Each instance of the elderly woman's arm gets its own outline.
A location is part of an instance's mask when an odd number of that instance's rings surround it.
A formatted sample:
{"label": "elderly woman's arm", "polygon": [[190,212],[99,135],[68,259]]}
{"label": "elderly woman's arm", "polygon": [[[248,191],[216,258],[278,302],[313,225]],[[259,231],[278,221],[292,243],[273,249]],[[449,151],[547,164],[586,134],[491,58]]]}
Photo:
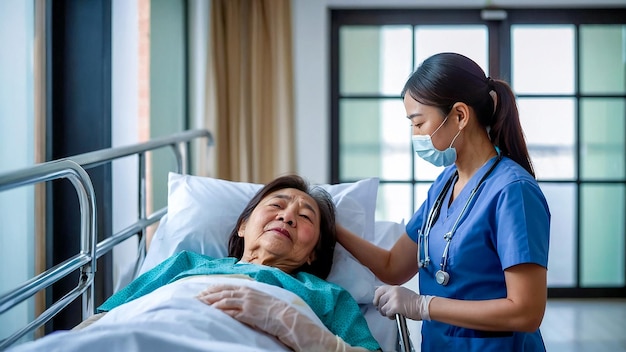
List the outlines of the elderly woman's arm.
{"label": "elderly woman's arm", "polygon": [[215,285],[209,287],[198,296],[200,300],[221,310],[241,322],[259,329],[278,338],[286,345],[296,351],[368,351],[364,348],[351,346],[328,330],[320,326],[305,315],[285,302],[260,291],[247,287],[224,285]]}

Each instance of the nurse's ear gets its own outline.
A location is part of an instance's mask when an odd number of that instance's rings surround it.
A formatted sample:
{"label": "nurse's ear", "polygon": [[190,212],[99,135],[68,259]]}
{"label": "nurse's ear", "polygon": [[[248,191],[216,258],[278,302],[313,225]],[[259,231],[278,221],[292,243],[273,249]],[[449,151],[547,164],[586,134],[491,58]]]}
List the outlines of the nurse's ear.
{"label": "nurse's ear", "polygon": [[458,129],[461,130],[469,123],[469,120],[471,109],[468,105],[462,102],[458,102],[453,105],[452,110],[453,118],[457,121],[458,125]]}

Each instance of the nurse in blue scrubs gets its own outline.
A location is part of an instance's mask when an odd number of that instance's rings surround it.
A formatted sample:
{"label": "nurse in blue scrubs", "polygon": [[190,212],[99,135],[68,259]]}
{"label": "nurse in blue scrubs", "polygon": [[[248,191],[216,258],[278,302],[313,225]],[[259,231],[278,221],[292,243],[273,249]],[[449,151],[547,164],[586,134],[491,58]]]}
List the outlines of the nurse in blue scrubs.
{"label": "nurse in blue scrubs", "polygon": [[[422,351],[546,351],[539,329],[545,311],[547,296],[547,268],[550,224],[550,214],[546,200],[536,181],[523,134],[513,92],[507,82],[487,77],[477,64],[467,57],[454,53],[439,53],[425,60],[409,78],[402,92],[407,118],[411,121],[413,147],[418,156],[431,163],[445,168],[432,185],[425,201],[407,224],[405,232],[390,251],[377,247],[342,228],[338,227],[338,241],[383,281],[388,285],[377,288],[374,300],[381,314],[393,318],[397,313],[422,322]],[[414,291],[400,286],[419,272],[419,288]]]}

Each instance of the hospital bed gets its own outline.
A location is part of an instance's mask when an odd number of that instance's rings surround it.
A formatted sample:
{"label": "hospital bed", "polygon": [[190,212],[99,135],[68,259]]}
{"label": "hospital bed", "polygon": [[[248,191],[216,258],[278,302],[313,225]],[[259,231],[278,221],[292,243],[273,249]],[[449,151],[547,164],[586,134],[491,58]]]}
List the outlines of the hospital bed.
{"label": "hospital bed", "polygon": [[[170,255],[181,250],[190,250],[216,257],[227,252],[223,241],[206,244],[214,233],[230,233],[217,226],[208,226],[202,221],[211,221],[211,216],[205,216],[207,209],[218,206],[223,209],[233,209],[228,213],[237,218],[237,211],[261,185],[248,184],[188,175],[191,147],[204,140],[208,146],[213,145],[212,135],[207,130],[190,130],[129,146],[104,149],[35,165],[0,175],[0,192],[66,178],[72,184],[78,197],[80,216],[80,249],[79,253],[33,277],[7,292],[0,292],[0,316],[68,275],[79,272],[79,281],[73,289],[23,327],[15,327],[15,331],[8,336],[0,336],[0,350],[33,337],[33,332],[44,325],[76,299],[82,303],[82,321],[94,315],[95,280],[97,260],[130,238],[137,237],[138,247],[131,279],[146,271]],[[95,192],[89,175],[85,170],[128,157],[137,157],[138,217],[134,223],[98,242]],[[335,253],[334,265],[328,280],[339,284],[348,290],[358,302],[374,336],[385,351],[411,351],[411,346],[405,319],[400,316],[394,321],[381,316],[371,304],[374,286],[382,284],[338,244]],[[378,179],[369,179],[349,184],[323,185],[333,197],[337,205],[338,220],[347,227],[379,245],[390,245],[402,231],[403,224],[373,221]],[[161,149],[170,149],[177,164],[168,176],[168,205],[147,215],[146,160],[149,154]],[[148,226],[159,224],[148,251],[146,251],[146,233]],[[228,221],[224,221],[222,215],[221,226],[233,226]],[[203,216],[194,218],[194,211],[201,211]],[[212,229],[204,234],[204,229]],[[214,202],[208,205],[201,202]]]}

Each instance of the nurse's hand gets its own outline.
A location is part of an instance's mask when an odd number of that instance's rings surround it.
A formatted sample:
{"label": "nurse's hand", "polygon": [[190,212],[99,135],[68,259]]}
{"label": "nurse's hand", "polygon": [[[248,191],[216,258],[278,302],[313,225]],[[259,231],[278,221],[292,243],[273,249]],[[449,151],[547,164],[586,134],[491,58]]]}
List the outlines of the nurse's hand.
{"label": "nurse's hand", "polygon": [[430,320],[429,309],[430,302],[434,296],[420,295],[411,290],[401,286],[381,286],[376,289],[373,302],[381,314],[391,319],[395,318],[395,314],[400,314],[410,319],[417,320]]}

